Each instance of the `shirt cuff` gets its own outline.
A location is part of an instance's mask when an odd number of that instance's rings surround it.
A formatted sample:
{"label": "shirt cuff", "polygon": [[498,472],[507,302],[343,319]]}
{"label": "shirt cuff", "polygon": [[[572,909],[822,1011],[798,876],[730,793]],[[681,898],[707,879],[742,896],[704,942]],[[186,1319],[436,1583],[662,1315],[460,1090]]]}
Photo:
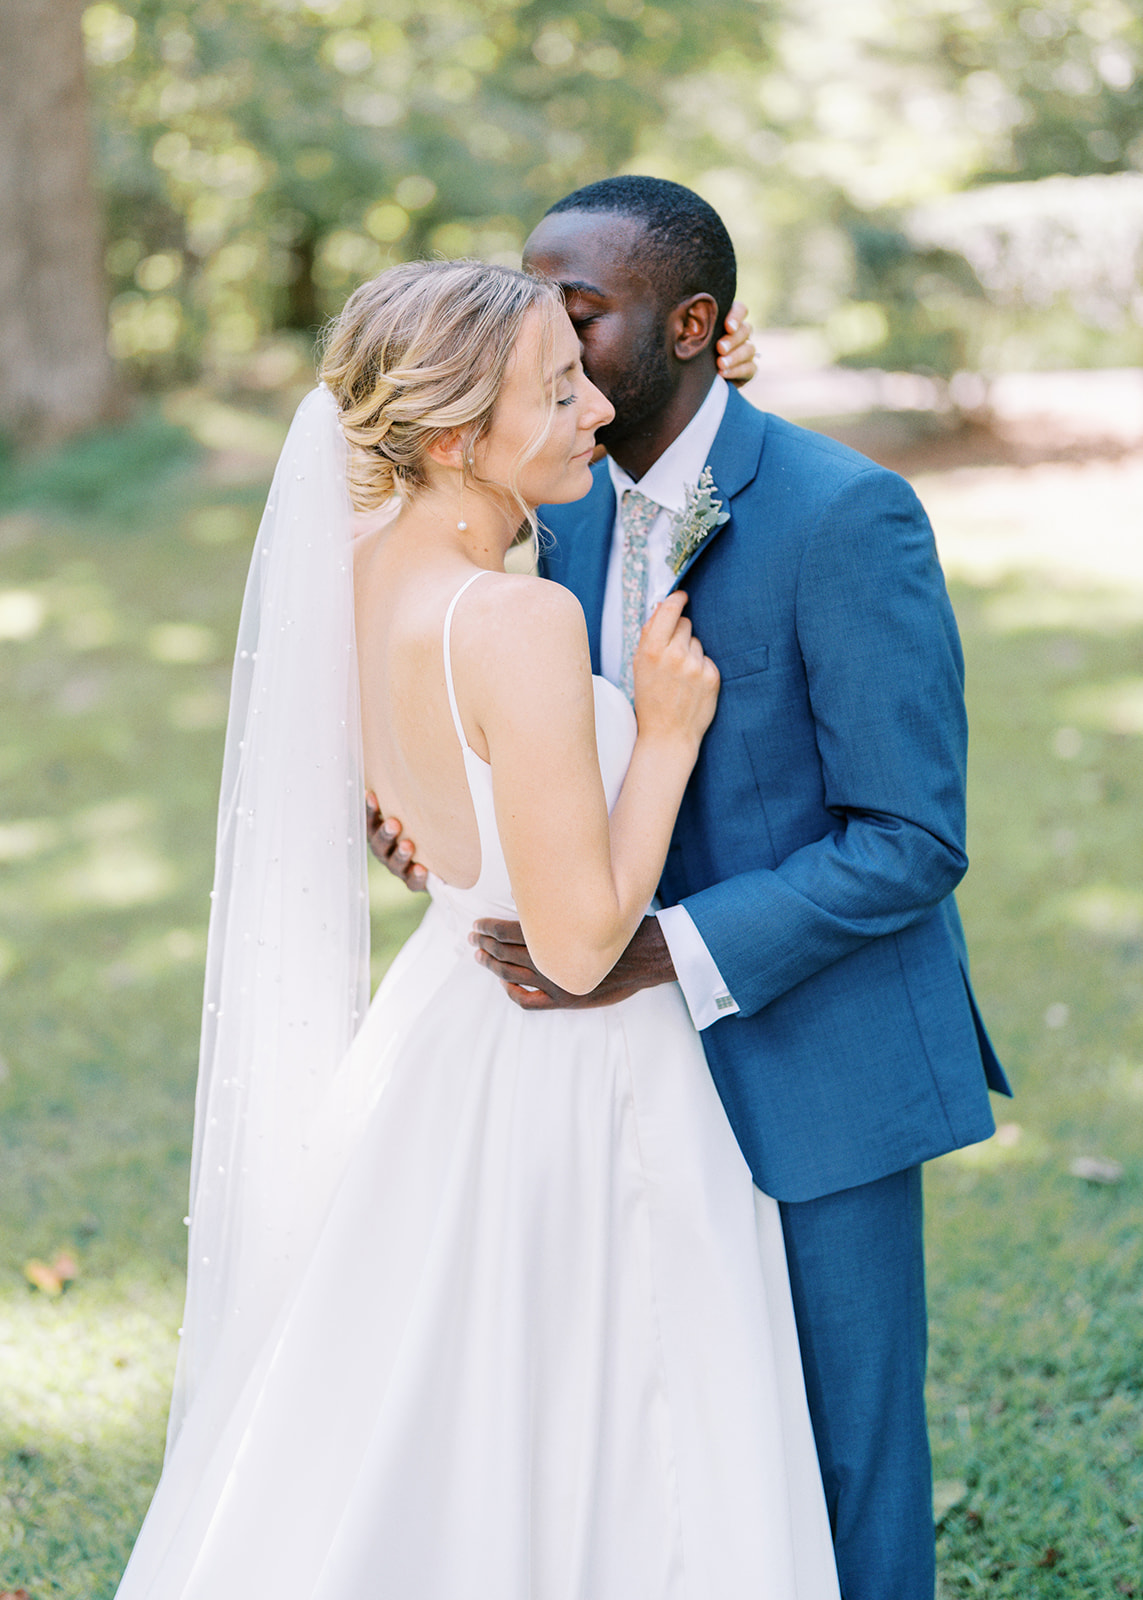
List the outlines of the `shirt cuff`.
{"label": "shirt cuff", "polygon": [[719,1019],[737,1013],[739,1008],[729,991],[713,957],[689,914],[682,905],[657,910],[656,914],[695,1028],[701,1031]]}

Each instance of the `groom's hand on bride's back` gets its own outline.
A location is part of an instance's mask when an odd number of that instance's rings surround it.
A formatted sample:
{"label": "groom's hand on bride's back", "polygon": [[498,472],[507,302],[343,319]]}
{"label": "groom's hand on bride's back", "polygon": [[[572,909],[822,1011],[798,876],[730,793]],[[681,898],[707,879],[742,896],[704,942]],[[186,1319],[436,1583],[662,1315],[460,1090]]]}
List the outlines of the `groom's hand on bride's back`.
{"label": "groom's hand on bride's back", "polygon": [[675,981],[676,975],[665,940],[655,916],[645,917],[623,954],[602,982],[588,994],[578,995],[562,990],[534,967],[518,922],[484,918],[476,922],[469,937],[476,950],[476,960],[500,980],[508,996],[524,1010],[585,1009],[615,1004],[642,989]]}
{"label": "groom's hand on bride's back", "polygon": [[366,792],[366,827],[367,841],[372,854],[395,876],[402,880],[410,891],[424,891],[427,887],[427,870],[415,860],[415,847],[413,842],[403,837],[400,823],[396,818],[382,818],[376,797],[370,790]]}

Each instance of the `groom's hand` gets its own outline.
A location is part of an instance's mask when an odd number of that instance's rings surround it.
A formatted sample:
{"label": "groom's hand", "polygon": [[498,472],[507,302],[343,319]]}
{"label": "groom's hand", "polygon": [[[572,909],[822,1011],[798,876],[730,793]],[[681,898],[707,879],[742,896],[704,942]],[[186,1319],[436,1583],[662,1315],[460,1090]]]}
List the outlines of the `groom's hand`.
{"label": "groom's hand", "polygon": [[642,989],[673,981],[677,976],[656,917],[645,917],[626,949],[603,981],[586,995],[575,995],[561,989],[536,969],[529,955],[519,922],[485,919],[476,922],[469,939],[476,948],[476,960],[499,978],[508,996],[524,1010],[585,1009],[615,1004]]}
{"label": "groom's hand", "polygon": [[415,858],[415,845],[403,836],[400,822],[394,818],[382,818],[376,797],[370,790],[366,792],[366,832],[368,846],[374,856],[395,876],[401,879],[412,892],[424,891],[427,887],[427,871]]}

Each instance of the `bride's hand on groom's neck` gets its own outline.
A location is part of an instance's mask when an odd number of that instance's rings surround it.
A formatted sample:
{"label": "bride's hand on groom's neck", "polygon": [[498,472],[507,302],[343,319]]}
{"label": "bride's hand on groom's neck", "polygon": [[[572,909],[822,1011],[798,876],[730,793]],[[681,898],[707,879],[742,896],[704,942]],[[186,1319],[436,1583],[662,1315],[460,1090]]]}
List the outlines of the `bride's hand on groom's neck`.
{"label": "bride's hand on groom's neck", "polygon": [[415,844],[403,836],[399,819],[382,817],[376,797],[371,790],[366,792],[366,833],[368,846],[375,858],[412,891],[421,892],[427,888],[427,870],[415,858]]}
{"label": "bride's hand on groom's neck", "polygon": [[756,375],[756,350],[752,340],[753,329],[747,318],[747,306],[736,300],[731,306],[726,319],[724,336],[718,340],[715,348],[719,372],[722,377],[736,386],[743,386]]}
{"label": "bride's hand on groom's neck", "polygon": [[501,981],[507,995],[522,1009],[530,1011],[556,1009],[589,1009],[614,1004],[645,988],[675,981],[676,973],[657,918],[645,916],[623,954],[598,986],[586,994],[576,996],[558,987],[534,967],[518,922],[485,918],[475,923],[468,941],[475,946],[475,959]]}

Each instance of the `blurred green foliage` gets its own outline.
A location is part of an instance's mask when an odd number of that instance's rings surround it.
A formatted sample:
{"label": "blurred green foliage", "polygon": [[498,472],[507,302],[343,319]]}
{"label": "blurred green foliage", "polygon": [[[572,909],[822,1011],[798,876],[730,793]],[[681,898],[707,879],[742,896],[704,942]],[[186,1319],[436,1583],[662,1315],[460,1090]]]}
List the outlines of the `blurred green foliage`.
{"label": "blurred green foliage", "polygon": [[624,165],[644,125],[663,120],[668,86],[693,65],[728,52],[758,70],[774,14],[769,0],[709,0],[699,11],[686,0],[608,0],[608,4],[571,6],[554,0],[438,0],[426,7],[407,0],[307,0],[201,0],[192,8],[170,0],[100,1],[87,9],[84,24],[100,133],[109,222],[108,265],[114,284],[110,334],[115,352],[163,380],[181,374],[203,356],[215,366],[246,355],[270,327],[312,330],[357,283],[393,259],[430,252],[513,259],[532,220],[561,192]]}
{"label": "blurred green foliage", "polygon": [[[937,249],[914,236],[913,217],[981,184],[1137,172],[1143,167],[1143,13],[1125,0],[846,0],[654,0],[433,0],[196,0],[95,0],[84,19],[107,205],[112,349],[154,383],[242,368],[272,329],[312,331],[356,283],[393,260],[431,252],[512,260],[541,210],[569,188],[622,169],[654,171],[695,185],[726,214],[743,260],[743,285],[758,322],[822,325],[836,356],[949,374],[962,366],[1143,360],[1143,307],[1128,293],[1111,316],[1092,316],[1069,271],[1048,295],[999,294],[968,265],[953,220]],[[1088,242],[1092,259],[1115,249],[1143,269],[1143,189],[1127,207],[1136,221],[1124,237],[1122,194]],[[1005,219],[992,230],[997,251],[1010,231]],[[1071,207],[1062,196],[1054,220],[1066,226]]]}
{"label": "blurred green foliage", "polygon": [[87,432],[65,451],[0,461],[0,512],[49,508],[72,514],[85,513],[115,521],[121,527],[152,513],[155,500],[172,478],[192,464],[200,453],[195,440],[186,430],[171,423],[154,404],[139,410],[129,425],[116,424]]}
{"label": "blurred green foliage", "polygon": [[[859,363],[914,368],[946,377],[961,367],[988,370],[1041,365],[1129,364],[1143,359],[1143,103],[1143,12],[1121,0],[1063,0],[1032,6],[1017,0],[857,0],[786,0],[772,42],[773,63],[760,75],[742,66],[705,68],[677,92],[659,171],[696,184],[727,216],[747,267],[743,278],[757,321],[823,327],[834,355]],[[1121,264],[1123,281],[1114,304],[1090,291],[1111,258]],[[992,218],[964,212],[960,201],[995,193]],[[981,266],[996,257],[1015,268],[1003,284]],[[1041,182],[1063,173],[1084,184],[1067,192]],[[1105,188],[1112,175],[1122,175],[1131,187]],[[1062,239],[1061,271],[1050,275]],[[650,134],[642,148],[654,152],[658,135]]]}

